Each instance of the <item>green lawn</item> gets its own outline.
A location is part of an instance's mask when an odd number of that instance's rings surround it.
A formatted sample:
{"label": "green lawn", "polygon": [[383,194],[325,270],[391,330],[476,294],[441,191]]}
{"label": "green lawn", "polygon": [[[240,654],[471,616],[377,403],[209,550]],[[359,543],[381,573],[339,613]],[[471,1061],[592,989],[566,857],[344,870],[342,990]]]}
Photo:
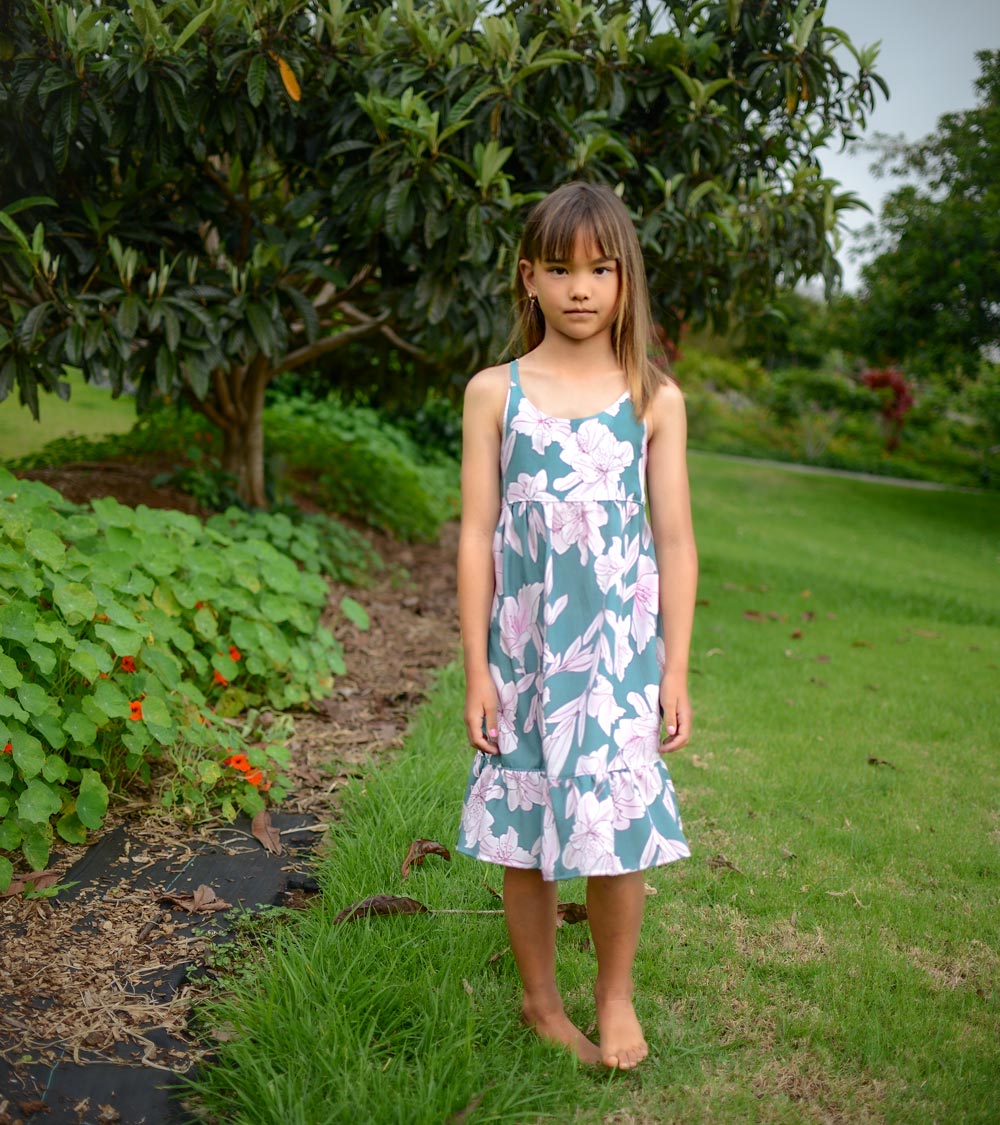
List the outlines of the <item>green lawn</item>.
{"label": "green lawn", "polygon": [[71,436],[98,436],[129,431],[136,418],[134,399],[126,395],[113,400],[110,390],[90,385],[79,376],[71,376],[68,380],[71,386],[71,398],[65,402],[52,395],[40,395],[40,420],[36,423],[27,408],[21,406],[16,391],[0,404],[0,463],[35,452],[54,439]]}
{"label": "green lawn", "polygon": [[[201,1073],[202,1095],[221,1121],[307,1125],[331,1122],[509,1122],[641,1123],[996,1122],[1000,979],[1000,786],[996,748],[1000,670],[1000,496],[917,491],[693,455],[690,461],[703,574],[691,666],[697,730],[691,747],[671,761],[694,858],[653,872],[637,972],[637,1004],[653,1053],[636,1073],[618,1076],[584,1070],[517,1024],[517,980],[499,914],[424,914],[330,924],[341,907],[372,894],[407,894],[434,908],[494,911],[501,872],[466,859],[430,858],[402,884],[398,869],[411,839],[425,836],[453,844],[468,761],[462,722],[462,678],[457,665],[444,669],[397,761],[374,772],[349,798],[322,869],[323,901],[263,942],[233,956],[242,969],[202,1015],[209,1026],[226,1025],[216,1064]],[[591,1024],[593,959],[584,925],[559,931],[559,969],[571,1016]],[[580,882],[562,885],[563,898],[583,900]]]}

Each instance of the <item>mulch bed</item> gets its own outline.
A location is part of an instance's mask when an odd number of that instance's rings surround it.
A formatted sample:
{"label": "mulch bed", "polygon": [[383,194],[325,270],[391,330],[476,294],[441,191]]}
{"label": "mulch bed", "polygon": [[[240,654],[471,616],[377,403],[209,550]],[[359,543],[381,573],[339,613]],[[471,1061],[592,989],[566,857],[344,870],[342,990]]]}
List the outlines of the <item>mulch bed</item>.
{"label": "mulch bed", "polygon": [[[104,830],[85,847],[61,847],[49,860],[54,881],[77,884],[49,899],[4,898],[0,909],[0,1125],[37,1118],[48,1125],[114,1122],[182,1122],[192,1120],[170,1092],[171,1081],[197,1063],[207,1050],[190,1036],[189,1019],[211,971],[212,944],[232,938],[232,919],[263,904],[298,905],[309,899],[309,862],[326,825],[336,814],[337,792],[368,769],[374,758],[398,748],[434,670],[457,656],[459,639],[454,584],[457,524],[447,524],[437,544],[405,544],[368,532],[386,565],[369,588],[349,591],[370,613],[370,629],[363,633],[335,610],[346,588],[332,587],[327,622],[344,645],[347,672],[336,680],[333,694],[310,712],[296,714],[290,743],[293,790],[271,817],[282,854],[266,849],[247,821],[181,824],[137,799],[113,807]],[[155,471],[142,466],[86,466],[23,473],[45,481],[75,501],[111,494],[125,503],[177,507],[198,514],[196,505],[150,485]],[[189,912],[163,895],[190,896],[204,885],[231,907]]]}

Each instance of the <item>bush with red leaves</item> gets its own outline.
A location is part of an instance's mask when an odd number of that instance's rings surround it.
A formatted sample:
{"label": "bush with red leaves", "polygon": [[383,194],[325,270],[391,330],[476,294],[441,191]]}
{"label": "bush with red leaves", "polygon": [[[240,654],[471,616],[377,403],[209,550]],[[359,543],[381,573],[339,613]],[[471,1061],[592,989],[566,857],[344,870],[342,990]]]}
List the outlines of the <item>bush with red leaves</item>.
{"label": "bush with red leaves", "polygon": [[899,368],[893,366],[885,368],[871,369],[862,372],[861,381],[872,390],[890,390],[890,394],[882,397],[881,413],[885,422],[886,430],[886,451],[891,452],[897,448],[905,419],[914,404],[914,399],[911,385]]}

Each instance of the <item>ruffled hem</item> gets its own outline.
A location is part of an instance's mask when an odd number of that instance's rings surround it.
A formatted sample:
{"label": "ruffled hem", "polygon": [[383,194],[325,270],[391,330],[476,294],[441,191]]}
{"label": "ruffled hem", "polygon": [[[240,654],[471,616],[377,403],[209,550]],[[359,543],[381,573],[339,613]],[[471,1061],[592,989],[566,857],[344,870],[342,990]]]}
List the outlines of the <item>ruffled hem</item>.
{"label": "ruffled hem", "polygon": [[472,763],[457,850],[476,859],[522,869],[539,869],[546,880],[628,873],[670,863],[691,855],[684,835],[672,783],[665,765],[659,760],[603,774],[550,778],[540,771],[506,769],[490,756],[478,754]]}

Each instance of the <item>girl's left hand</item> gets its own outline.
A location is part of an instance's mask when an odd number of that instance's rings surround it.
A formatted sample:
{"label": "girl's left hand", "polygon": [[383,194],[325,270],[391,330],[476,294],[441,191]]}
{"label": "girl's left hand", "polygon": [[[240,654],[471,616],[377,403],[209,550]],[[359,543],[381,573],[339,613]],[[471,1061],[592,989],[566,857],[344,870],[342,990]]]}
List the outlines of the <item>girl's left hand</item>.
{"label": "girl's left hand", "polygon": [[666,737],[659,746],[659,753],[671,753],[687,745],[691,735],[692,713],[685,674],[672,674],[668,672],[664,675],[660,685],[659,699],[662,719],[667,729]]}

